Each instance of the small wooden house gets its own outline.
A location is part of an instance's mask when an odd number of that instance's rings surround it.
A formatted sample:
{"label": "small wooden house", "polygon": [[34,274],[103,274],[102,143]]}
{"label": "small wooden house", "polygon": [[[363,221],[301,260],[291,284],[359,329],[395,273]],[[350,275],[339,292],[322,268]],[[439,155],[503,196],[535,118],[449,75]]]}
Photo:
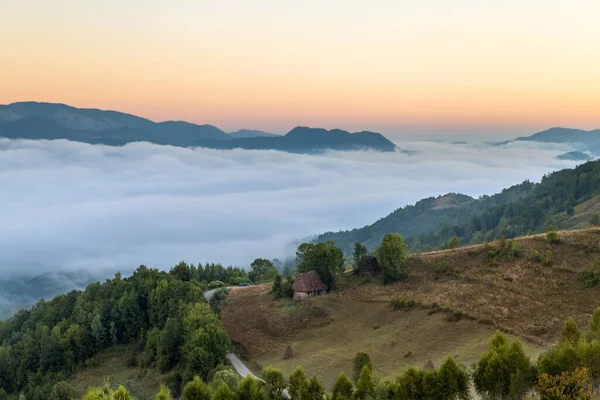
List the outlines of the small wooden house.
{"label": "small wooden house", "polygon": [[321,280],[319,276],[316,271],[312,270],[307,273],[301,273],[297,274],[296,278],[293,284],[294,297],[295,301],[309,296],[322,295],[327,293],[327,287]]}

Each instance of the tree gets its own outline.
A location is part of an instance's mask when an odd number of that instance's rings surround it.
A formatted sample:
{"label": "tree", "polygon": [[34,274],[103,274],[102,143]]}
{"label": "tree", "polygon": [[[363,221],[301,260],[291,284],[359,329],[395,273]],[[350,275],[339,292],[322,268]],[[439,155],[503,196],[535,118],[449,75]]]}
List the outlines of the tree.
{"label": "tree", "polygon": [[370,358],[368,354],[363,352],[356,353],[353,363],[353,378],[355,382],[358,380],[362,372],[364,366],[368,366],[372,371],[372,366]]}
{"label": "tree", "polygon": [[407,276],[404,270],[404,264],[408,256],[408,249],[401,235],[397,233],[387,233],[384,237],[381,243],[377,248],[375,253],[379,264],[382,269],[382,278],[384,283],[389,283]]}
{"label": "tree", "polygon": [[301,366],[299,366],[289,375],[289,394],[291,400],[307,400],[309,396],[309,382]]}
{"label": "tree", "polygon": [[561,332],[561,339],[563,342],[567,342],[574,346],[576,345],[581,338],[581,332],[578,327],[576,322],[570,317],[566,322]]}
{"label": "tree", "polygon": [[363,273],[364,267],[365,258],[368,254],[368,250],[366,246],[360,242],[356,241],[354,245],[353,258],[353,273],[359,275]]}
{"label": "tree", "polygon": [[278,274],[275,278],[271,291],[271,293],[275,298],[279,299],[283,296],[282,289],[282,279],[280,275]]}
{"label": "tree", "polygon": [[323,282],[330,288],[333,286],[335,275],[342,273],[344,268],[344,256],[341,250],[331,241],[316,244],[310,243],[304,243],[299,246],[296,252],[297,268],[298,272],[304,273],[315,270]]}
{"label": "tree", "polygon": [[221,384],[215,392],[214,390],[211,400],[235,400],[236,397],[234,393],[229,387],[226,383],[222,383]]}
{"label": "tree", "polygon": [[372,398],[375,386],[374,383],[371,369],[368,365],[364,365],[360,374],[360,376],[357,382],[357,386],[356,390],[354,394],[354,398],[359,400],[363,400]]}
{"label": "tree", "polygon": [[123,386],[119,386],[112,394],[111,400],[133,400],[133,398],[127,389]]}
{"label": "tree", "polygon": [[352,399],[354,391],[353,385],[349,378],[342,372],[337,377],[334,383],[332,394],[332,399],[337,400]]}
{"label": "tree", "polygon": [[470,398],[469,393],[469,376],[465,369],[457,364],[452,357],[448,357],[444,363],[442,364],[437,372],[438,384],[439,388],[438,395],[442,395],[443,398],[451,400],[456,399],[462,399],[466,400]]}
{"label": "tree", "polygon": [[[51,391],[50,400],[71,400],[75,398],[75,393],[71,386],[65,382],[61,381],[53,385]],[[0,395],[0,399],[2,398]]]}
{"label": "tree", "polygon": [[248,275],[250,280],[256,283],[260,282],[264,282],[271,281],[278,275],[278,272],[271,261],[266,259],[261,258],[257,258],[252,262],[251,267],[251,271]]}
{"label": "tree", "polygon": [[450,240],[448,244],[448,246],[450,249],[454,249],[459,247],[460,245],[460,241],[458,237],[457,236],[453,236]]}
{"label": "tree", "polygon": [[589,321],[588,326],[588,336],[590,340],[597,339],[595,340],[600,340],[600,307],[599,307],[595,309],[595,310],[592,314]]}
{"label": "tree", "polygon": [[535,372],[528,357],[526,356],[520,343],[516,341],[510,344],[504,335],[497,331],[492,339],[487,353],[484,354],[477,363],[473,375],[473,380],[476,391],[481,395],[485,397],[498,398],[519,398],[532,386],[535,376]]}
{"label": "tree", "polygon": [[207,386],[204,382],[199,376],[195,376],[193,380],[187,383],[184,388],[181,399],[184,400],[210,400],[210,394],[209,390]]}
{"label": "tree", "polygon": [[4,388],[0,388],[0,400],[8,400],[8,396]]}
{"label": "tree", "polygon": [[266,400],[284,400],[283,391],[285,388],[285,380],[283,375],[281,371],[277,369],[270,367],[265,367],[262,372],[262,377],[265,382]]}
{"label": "tree", "polygon": [[233,392],[237,391],[240,382],[239,375],[234,371],[230,369],[224,369],[226,370],[221,370],[215,373],[214,377],[209,385],[213,392],[219,388],[222,383],[226,384]]}
{"label": "tree", "polygon": [[186,263],[182,261],[170,270],[170,274],[174,276],[178,279],[184,281],[190,281],[192,278],[192,272],[190,268]]}
{"label": "tree", "polygon": [[171,394],[165,385],[161,385],[159,389],[159,391],[155,397],[155,400],[172,400]]}
{"label": "tree", "polygon": [[310,379],[308,387],[308,400],[323,400],[324,396],[325,396],[325,392],[323,387],[316,376],[314,376]]}
{"label": "tree", "polygon": [[258,381],[249,374],[247,377],[241,380],[236,393],[239,400],[263,400]]}

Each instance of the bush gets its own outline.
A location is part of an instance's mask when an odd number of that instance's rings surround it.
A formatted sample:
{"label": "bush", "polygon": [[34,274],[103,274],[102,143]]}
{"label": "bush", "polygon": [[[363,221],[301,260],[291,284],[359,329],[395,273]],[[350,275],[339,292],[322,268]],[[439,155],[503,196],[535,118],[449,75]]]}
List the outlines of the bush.
{"label": "bush", "polygon": [[372,366],[370,358],[368,354],[363,352],[356,353],[353,363],[353,378],[355,382],[358,381],[363,368],[365,366],[372,370]]}
{"label": "bush", "polygon": [[541,400],[565,399],[582,400],[589,400],[594,399],[597,393],[593,388],[589,381],[588,370],[584,368],[569,372],[563,372],[557,376],[551,376],[545,373],[541,374],[538,379],[538,384],[534,390]]}
{"label": "bush", "polygon": [[547,250],[544,257],[542,264],[546,267],[552,267],[553,264],[552,253],[550,250]]}
{"label": "bush", "polygon": [[225,283],[221,281],[216,280],[214,281],[210,281],[212,282],[208,283],[207,287],[209,290],[214,289],[220,288],[226,286],[226,284]]}
{"label": "bush", "polygon": [[600,224],[600,214],[593,214],[590,219],[590,224],[594,226],[599,226]]}
{"label": "bush", "polygon": [[448,248],[450,249],[454,249],[459,247],[460,245],[460,241],[458,237],[457,236],[453,236],[448,243]]}
{"label": "bush", "polygon": [[414,299],[406,299],[397,295],[390,300],[390,302],[389,306],[392,311],[394,311],[402,309],[410,309],[414,308],[419,305],[419,301]]}
{"label": "bush", "polygon": [[[67,383],[63,381],[57,383],[53,386],[51,391],[50,400],[71,400],[75,398],[75,393],[71,386]],[[0,400],[2,397],[0,394]]]}
{"label": "bush", "polygon": [[226,298],[229,291],[229,288],[222,288],[215,291],[209,301],[209,306],[210,304],[211,311],[220,316],[221,306],[226,302]]}
{"label": "bush", "polygon": [[530,253],[528,259],[529,257],[529,260],[539,263],[543,262],[544,258],[537,250],[533,249]]}
{"label": "bush", "polygon": [[596,260],[592,265],[589,270],[582,273],[582,279],[584,287],[589,288],[597,286],[600,282],[600,261]]}
{"label": "bush", "polygon": [[506,240],[502,234],[498,243],[498,248],[491,248],[488,245],[488,258],[493,262],[505,261],[508,260],[521,257],[522,253],[519,247],[517,242],[513,240]]}
{"label": "bush", "polygon": [[552,230],[546,233],[546,240],[551,244],[558,244],[560,241],[559,236],[557,231],[553,230]]}

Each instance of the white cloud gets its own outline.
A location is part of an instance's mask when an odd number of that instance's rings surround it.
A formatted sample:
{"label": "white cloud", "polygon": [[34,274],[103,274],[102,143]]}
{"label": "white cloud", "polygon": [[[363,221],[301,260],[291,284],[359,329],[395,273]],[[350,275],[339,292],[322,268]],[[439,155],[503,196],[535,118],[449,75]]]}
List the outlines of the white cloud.
{"label": "white cloud", "polygon": [[0,139],[0,208],[3,214],[0,227],[0,266],[3,272],[46,271],[57,269],[104,269],[128,271],[142,264],[165,269],[179,261],[198,262],[212,261],[245,266],[256,257],[281,257],[293,252],[293,241],[326,231],[358,227],[372,222],[399,207],[429,196],[455,191],[475,196],[494,193],[526,179],[539,180],[546,172],[574,165],[553,157],[569,149],[560,146],[519,143],[496,147],[479,144],[453,145],[446,143],[398,143],[401,147],[417,151],[413,156],[397,153],[351,152],[310,156],[271,151],[189,149],[137,143],[122,147],[96,146],[65,141],[29,141]]}

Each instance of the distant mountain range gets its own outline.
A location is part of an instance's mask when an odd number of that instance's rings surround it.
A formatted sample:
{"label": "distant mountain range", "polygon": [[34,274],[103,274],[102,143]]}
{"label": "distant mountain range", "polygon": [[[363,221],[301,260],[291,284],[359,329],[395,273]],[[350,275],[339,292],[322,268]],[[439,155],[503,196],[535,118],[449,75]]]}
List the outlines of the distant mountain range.
{"label": "distant mountain range", "polygon": [[181,121],[154,122],[147,119],[119,112],[77,108],[62,104],[29,102],[20,102],[0,107],[0,137],[15,139],[64,139],[88,143],[118,146],[133,142],[144,141],[158,144],[185,147],[204,147],[216,149],[271,149],[297,153],[313,153],[331,150],[357,150],[366,149],[386,152],[395,150],[396,146],[381,134],[372,132],[364,132],[351,133],[337,129],[331,130],[303,127],[296,127],[285,135],[277,135],[255,130],[241,130],[229,134],[212,125],[199,125]]}
{"label": "distant mountain range", "polygon": [[536,133],[530,136],[516,138],[515,141],[530,141],[542,143],[559,143],[568,144],[574,147],[575,151],[562,154],[557,158],[579,161],[587,160],[593,158],[590,154],[596,156],[600,155],[600,129],[586,131],[584,130],[556,127],[544,131]]}

